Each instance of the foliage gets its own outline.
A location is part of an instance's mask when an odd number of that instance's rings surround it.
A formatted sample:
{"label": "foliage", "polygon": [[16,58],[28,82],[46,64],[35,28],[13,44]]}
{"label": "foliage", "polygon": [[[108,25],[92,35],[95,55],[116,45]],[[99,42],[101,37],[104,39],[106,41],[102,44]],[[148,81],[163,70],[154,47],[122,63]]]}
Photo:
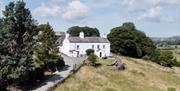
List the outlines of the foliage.
{"label": "foliage", "polygon": [[91,65],[95,66],[97,61],[97,56],[93,53],[91,53],[88,57],[89,62],[90,60]]}
{"label": "foliage", "polygon": [[87,57],[88,56],[92,53],[94,53],[94,50],[92,49],[87,49],[86,52]]}
{"label": "foliage", "polygon": [[80,31],[81,32],[85,32],[84,33],[86,37],[95,36],[100,36],[99,30],[96,28],[91,28],[86,26],[84,27],[74,26],[70,28],[69,28],[67,32],[68,33],[72,36],[79,36]]}
{"label": "foliage", "polygon": [[33,61],[33,57],[32,57],[36,42],[36,40],[35,38],[38,32],[38,31],[35,30],[36,28],[37,23],[36,22],[32,17],[29,9],[25,8],[25,3],[22,1],[18,1],[15,3],[16,2],[11,2],[6,6],[4,11],[3,12],[4,17],[1,19],[0,20],[0,47],[1,45],[0,52],[0,68],[1,78],[8,81],[10,83],[14,82],[19,83],[24,83],[30,79],[31,79],[31,75],[29,74],[33,71],[33,67],[32,65]]}
{"label": "foliage", "polygon": [[160,59],[159,63],[160,65],[170,67],[175,66],[177,63],[176,58],[174,57],[172,52],[170,51],[161,51],[160,54],[159,61]]}
{"label": "foliage", "polygon": [[151,39],[147,37],[144,33],[136,29],[133,23],[129,22],[126,22],[128,23],[124,23],[122,26],[114,28],[113,28],[109,34],[108,33],[108,38],[111,44],[111,51],[115,53],[119,53],[125,55],[133,57],[142,57],[146,55],[150,55],[153,51],[155,51],[156,48],[154,44]]}
{"label": "foliage", "polygon": [[36,57],[37,61],[38,61],[43,64],[44,64],[44,67],[49,70],[50,69],[52,71],[56,71],[56,67],[57,68],[64,66],[65,62],[64,64],[63,58],[59,55],[58,56],[59,51],[58,48],[58,44],[56,43],[57,39],[56,35],[55,34],[55,33],[52,28],[49,24],[48,22],[47,24],[43,24],[38,26],[38,29],[40,32],[38,36],[38,43],[39,43],[36,51],[37,59]]}

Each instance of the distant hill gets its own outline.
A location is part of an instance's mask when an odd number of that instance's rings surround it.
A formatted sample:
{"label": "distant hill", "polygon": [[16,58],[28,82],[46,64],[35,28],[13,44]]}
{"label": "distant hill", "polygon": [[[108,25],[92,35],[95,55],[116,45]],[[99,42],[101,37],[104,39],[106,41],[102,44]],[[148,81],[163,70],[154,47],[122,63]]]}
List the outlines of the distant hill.
{"label": "distant hill", "polygon": [[174,45],[179,44],[180,46],[180,34],[179,36],[167,37],[162,38],[164,37],[151,37],[152,40],[157,44],[167,44]]}

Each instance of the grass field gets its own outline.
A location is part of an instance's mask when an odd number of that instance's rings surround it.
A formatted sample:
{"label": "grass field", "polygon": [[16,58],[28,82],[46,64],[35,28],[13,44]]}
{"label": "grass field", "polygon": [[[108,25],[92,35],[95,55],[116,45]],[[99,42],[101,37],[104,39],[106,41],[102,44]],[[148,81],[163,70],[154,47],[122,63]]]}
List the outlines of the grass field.
{"label": "grass field", "polygon": [[84,66],[75,74],[73,75],[62,84],[58,86],[53,90],[56,91],[180,91],[180,68],[176,67],[171,68],[173,69],[163,67],[156,64],[148,61],[144,61],[140,59],[136,59],[127,57],[123,57],[123,61],[126,65],[126,70],[124,71],[119,71],[115,70],[110,67],[106,66],[107,64],[111,64],[113,59],[101,60],[97,61],[102,65],[98,67]]}

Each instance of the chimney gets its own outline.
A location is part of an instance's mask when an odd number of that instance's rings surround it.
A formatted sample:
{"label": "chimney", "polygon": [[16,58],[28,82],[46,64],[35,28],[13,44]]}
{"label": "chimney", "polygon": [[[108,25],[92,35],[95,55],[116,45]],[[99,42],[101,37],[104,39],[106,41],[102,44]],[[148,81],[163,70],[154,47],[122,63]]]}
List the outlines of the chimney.
{"label": "chimney", "polygon": [[104,34],[103,33],[102,38],[107,38],[107,36],[108,35]]}
{"label": "chimney", "polygon": [[79,35],[80,38],[84,38],[84,32],[80,32]]}

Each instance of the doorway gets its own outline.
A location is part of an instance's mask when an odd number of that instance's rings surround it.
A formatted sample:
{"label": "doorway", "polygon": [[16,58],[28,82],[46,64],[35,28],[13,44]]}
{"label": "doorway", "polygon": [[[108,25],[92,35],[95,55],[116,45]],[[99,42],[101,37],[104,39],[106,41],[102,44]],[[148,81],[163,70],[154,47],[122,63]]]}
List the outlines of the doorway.
{"label": "doorway", "polygon": [[102,57],[102,52],[100,52],[100,57]]}

